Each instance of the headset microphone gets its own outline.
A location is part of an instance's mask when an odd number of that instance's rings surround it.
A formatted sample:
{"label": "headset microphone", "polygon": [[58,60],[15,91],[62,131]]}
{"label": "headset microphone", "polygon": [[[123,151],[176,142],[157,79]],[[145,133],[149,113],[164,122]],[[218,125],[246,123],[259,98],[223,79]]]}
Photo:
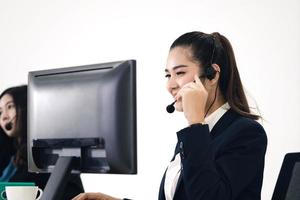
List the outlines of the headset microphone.
{"label": "headset microphone", "polygon": [[176,103],[176,99],[174,102],[166,107],[167,112],[169,113],[173,113],[175,110],[174,104]]}
{"label": "headset microphone", "polygon": [[10,122],[6,124],[5,127],[6,130],[9,131],[12,129],[12,122]]}
{"label": "headset microphone", "polygon": [[16,114],[5,126],[5,128],[8,132],[9,131],[13,128],[13,124],[12,121],[16,118]]}

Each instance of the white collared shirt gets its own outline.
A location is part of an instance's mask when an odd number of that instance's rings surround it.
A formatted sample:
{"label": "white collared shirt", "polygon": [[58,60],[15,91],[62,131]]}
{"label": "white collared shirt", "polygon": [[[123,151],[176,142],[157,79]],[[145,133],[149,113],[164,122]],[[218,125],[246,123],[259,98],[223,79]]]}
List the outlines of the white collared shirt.
{"label": "white collared shirt", "polygon": [[[179,177],[181,172],[181,159],[179,153],[177,153],[173,161],[171,161],[168,167],[166,172],[164,185],[164,189],[166,200],[172,200],[174,196]],[[214,126],[218,121],[225,113],[226,111],[230,109],[229,103],[225,103],[219,108],[204,119],[205,123],[209,125],[209,131],[211,131]]]}

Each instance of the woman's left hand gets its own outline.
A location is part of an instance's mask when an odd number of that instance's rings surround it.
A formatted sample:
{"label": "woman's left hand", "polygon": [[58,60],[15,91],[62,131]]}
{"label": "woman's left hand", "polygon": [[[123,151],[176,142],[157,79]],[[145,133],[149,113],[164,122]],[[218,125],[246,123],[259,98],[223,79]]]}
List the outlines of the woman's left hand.
{"label": "woman's left hand", "polygon": [[189,124],[202,123],[204,122],[205,108],[207,100],[208,94],[207,90],[206,90],[201,81],[197,75],[195,75],[194,78],[195,82],[192,82],[188,83],[181,88],[175,97],[178,101],[181,97],[182,104],[182,108],[185,116]]}

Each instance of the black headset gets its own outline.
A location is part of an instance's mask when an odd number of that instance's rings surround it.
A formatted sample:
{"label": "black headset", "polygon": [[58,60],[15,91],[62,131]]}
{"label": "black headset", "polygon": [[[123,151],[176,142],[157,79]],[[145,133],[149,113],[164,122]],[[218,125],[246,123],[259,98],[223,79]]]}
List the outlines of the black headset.
{"label": "black headset", "polygon": [[214,79],[217,71],[213,68],[212,63],[213,65],[213,60],[215,52],[215,38],[216,37],[212,36],[213,42],[213,48],[211,56],[210,63],[204,67],[204,77],[205,77],[210,80]]}

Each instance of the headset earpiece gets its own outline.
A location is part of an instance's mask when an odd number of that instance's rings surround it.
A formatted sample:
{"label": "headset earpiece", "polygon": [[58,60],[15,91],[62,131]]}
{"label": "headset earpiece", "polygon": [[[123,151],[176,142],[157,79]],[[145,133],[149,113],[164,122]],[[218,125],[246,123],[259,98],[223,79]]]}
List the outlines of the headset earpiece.
{"label": "headset earpiece", "polygon": [[215,53],[215,39],[213,35],[212,38],[213,42],[212,47],[213,45],[212,50],[212,52],[210,61],[209,65],[206,66],[204,70],[204,75],[205,75],[207,79],[211,80],[215,78],[216,72],[216,70],[212,67],[214,66],[212,66]]}
{"label": "headset earpiece", "polygon": [[215,78],[216,72],[216,70],[212,67],[214,66],[209,66],[205,67],[204,73],[207,79],[211,80]]}

